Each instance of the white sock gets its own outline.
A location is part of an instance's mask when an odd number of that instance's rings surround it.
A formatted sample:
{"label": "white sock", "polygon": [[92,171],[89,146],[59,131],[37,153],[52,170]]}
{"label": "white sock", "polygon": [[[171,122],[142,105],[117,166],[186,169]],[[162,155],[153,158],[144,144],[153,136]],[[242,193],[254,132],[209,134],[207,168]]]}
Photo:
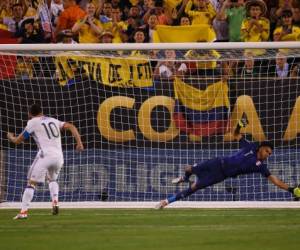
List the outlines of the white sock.
{"label": "white sock", "polygon": [[58,202],[59,184],[58,186],[58,183],[55,181],[53,181],[49,183],[49,186],[50,194],[52,202]]}
{"label": "white sock", "polygon": [[34,194],[34,188],[30,186],[29,186],[25,188],[22,198],[21,212],[24,212],[28,210],[31,200],[32,201]]}

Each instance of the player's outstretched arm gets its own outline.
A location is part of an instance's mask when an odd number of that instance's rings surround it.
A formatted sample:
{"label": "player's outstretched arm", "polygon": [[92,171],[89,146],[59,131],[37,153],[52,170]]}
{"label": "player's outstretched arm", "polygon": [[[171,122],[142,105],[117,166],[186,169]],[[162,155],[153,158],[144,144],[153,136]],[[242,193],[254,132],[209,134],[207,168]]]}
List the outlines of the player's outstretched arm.
{"label": "player's outstretched arm", "polygon": [[278,187],[287,191],[288,191],[289,186],[285,183],[282,181],[277,177],[273,175],[270,175],[268,178],[268,180],[272,182],[272,183]]}
{"label": "player's outstretched arm", "polygon": [[25,140],[25,138],[23,134],[24,133],[22,133],[17,136],[16,137],[13,133],[9,132],[8,131],[7,136],[8,140],[13,143],[17,145],[21,143]]}
{"label": "player's outstretched arm", "polygon": [[268,178],[268,180],[272,182],[272,183],[278,187],[287,191],[293,194],[294,196],[299,198],[300,196],[300,190],[299,186],[297,187],[290,187],[285,183],[282,181],[277,177],[273,175],[270,175]]}
{"label": "player's outstretched arm", "polygon": [[76,150],[81,151],[84,149],[83,143],[82,143],[80,134],[79,133],[77,129],[73,124],[66,122],[63,127],[63,129],[70,131],[74,137],[76,141]]}

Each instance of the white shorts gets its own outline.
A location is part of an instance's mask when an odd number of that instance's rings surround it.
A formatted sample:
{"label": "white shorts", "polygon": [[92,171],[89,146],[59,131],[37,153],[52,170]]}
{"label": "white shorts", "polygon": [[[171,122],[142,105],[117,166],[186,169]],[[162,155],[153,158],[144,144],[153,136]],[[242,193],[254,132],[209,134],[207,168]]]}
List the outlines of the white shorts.
{"label": "white shorts", "polygon": [[38,154],[32,164],[28,172],[28,180],[32,180],[32,181],[40,183],[44,183],[46,179],[47,180],[52,181],[56,181],[58,177],[60,171],[62,167],[64,162],[62,157],[48,156],[46,156],[42,157]]}

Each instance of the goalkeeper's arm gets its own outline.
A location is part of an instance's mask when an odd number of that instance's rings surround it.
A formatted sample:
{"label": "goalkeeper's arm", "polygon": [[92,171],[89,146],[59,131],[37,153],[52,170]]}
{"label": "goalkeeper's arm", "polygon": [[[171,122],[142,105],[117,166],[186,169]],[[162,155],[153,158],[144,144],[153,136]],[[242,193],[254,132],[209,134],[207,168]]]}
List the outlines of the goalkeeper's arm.
{"label": "goalkeeper's arm", "polygon": [[298,199],[300,196],[300,190],[299,186],[297,187],[290,187],[285,183],[275,176],[274,175],[270,175],[268,178],[268,180],[272,182],[272,183],[278,187],[287,191],[293,194],[293,196],[297,197]]}

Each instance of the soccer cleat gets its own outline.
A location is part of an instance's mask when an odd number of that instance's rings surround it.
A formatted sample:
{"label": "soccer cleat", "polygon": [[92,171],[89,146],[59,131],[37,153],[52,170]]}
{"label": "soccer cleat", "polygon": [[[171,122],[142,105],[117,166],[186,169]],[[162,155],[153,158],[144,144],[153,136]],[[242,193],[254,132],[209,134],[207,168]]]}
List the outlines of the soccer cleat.
{"label": "soccer cleat", "polygon": [[23,219],[27,219],[28,215],[26,210],[25,212],[21,212],[18,214],[13,218],[14,220]]}
{"label": "soccer cleat", "polygon": [[185,182],[185,181],[183,177],[176,177],[178,178],[174,178],[172,181],[172,184],[179,184]]}
{"label": "soccer cleat", "polygon": [[155,209],[160,210],[158,209],[163,209],[165,207],[169,204],[168,200],[161,200],[155,207]]}
{"label": "soccer cleat", "polygon": [[52,207],[52,215],[58,215],[59,213],[59,207],[57,202],[53,202]]}

